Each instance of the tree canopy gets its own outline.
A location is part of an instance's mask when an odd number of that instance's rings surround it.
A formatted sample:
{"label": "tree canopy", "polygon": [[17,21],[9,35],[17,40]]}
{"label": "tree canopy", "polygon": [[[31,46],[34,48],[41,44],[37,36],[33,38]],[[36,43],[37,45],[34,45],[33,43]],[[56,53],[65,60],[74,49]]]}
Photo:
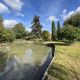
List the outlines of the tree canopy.
{"label": "tree canopy", "polygon": [[77,14],[73,14],[71,17],[64,21],[64,25],[69,24],[67,25],[72,25],[74,27],[79,27],[80,29],[80,13],[75,13]]}

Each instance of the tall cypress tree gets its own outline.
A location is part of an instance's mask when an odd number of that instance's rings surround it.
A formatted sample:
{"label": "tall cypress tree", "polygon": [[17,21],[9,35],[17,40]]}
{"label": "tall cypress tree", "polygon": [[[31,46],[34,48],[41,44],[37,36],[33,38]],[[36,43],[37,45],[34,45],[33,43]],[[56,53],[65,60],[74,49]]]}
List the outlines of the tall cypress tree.
{"label": "tall cypress tree", "polygon": [[55,23],[56,22],[52,21],[52,41],[55,40],[56,40],[56,32]]}
{"label": "tall cypress tree", "polygon": [[57,29],[57,36],[58,40],[61,39],[61,31],[60,22],[58,20]]}

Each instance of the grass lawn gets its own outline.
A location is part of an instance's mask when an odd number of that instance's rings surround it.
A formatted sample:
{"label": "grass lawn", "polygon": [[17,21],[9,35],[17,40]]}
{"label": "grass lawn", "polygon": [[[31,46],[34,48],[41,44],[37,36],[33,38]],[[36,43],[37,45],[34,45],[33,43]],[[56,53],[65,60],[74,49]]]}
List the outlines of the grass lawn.
{"label": "grass lawn", "polygon": [[80,42],[76,42],[75,44],[69,45],[56,45],[56,53],[54,61],[51,66],[48,72],[50,76],[50,80],[80,80]]}

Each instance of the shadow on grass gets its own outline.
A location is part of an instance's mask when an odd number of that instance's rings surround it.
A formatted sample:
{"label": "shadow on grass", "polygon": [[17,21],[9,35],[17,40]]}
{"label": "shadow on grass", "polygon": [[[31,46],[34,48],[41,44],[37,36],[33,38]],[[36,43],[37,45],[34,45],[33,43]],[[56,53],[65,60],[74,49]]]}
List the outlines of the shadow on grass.
{"label": "shadow on grass", "polygon": [[67,69],[65,66],[54,63],[50,68],[48,71],[49,75],[50,75],[57,79],[58,80],[71,80],[75,79],[76,80],[80,80],[80,75],[79,77],[80,73],[79,75],[74,69]]}

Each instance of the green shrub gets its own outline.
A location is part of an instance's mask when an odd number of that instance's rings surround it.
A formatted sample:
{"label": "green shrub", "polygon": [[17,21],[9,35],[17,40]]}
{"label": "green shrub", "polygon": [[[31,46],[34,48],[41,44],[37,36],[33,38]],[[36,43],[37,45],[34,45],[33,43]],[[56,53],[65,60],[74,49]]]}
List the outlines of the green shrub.
{"label": "green shrub", "polygon": [[4,42],[12,42],[14,40],[15,36],[13,31],[8,29],[4,29],[2,32],[1,37],[1,41]]}
{"label": "green shrub", "polygon": [[50,41],[50,35],[48,31],[43,31],[42,34],[42,39],[45,41]]}

